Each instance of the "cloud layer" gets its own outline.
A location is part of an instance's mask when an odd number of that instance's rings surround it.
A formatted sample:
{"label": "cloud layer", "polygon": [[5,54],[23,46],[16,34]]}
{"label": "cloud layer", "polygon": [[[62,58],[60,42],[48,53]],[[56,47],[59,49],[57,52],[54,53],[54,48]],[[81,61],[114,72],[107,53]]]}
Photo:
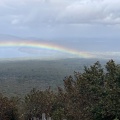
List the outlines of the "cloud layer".
{"label": "cloud layer", "polygon": [[48,25],[61,24],[87,24],[105,24],[109,25],[116,24],[120,24],[120,1],[118,0],[71,0],[16,0],[0,0],[0,18],[1,16],[0,22],[3,23],[3,22],[10,25],[17,25],[22,28],[23,27],[39,27],[43,25]]}
{"label": "cloud layer", "polygon": [[78,0],[68,0],[55,0],[16,0],[0,0],[0,20],[2,23],[4,19],[7,24],[15,25],[19,25],[19,27],[28,27],[32,26],[33,27],[37,27],[42,25],[45,24],[49,25],[50,24],[84,24],[106,24],[110,25],[115,24],[120,24],[120,1],[118,0]]}
{"label": "cloud layer", "polygon": [[[54,39],[55,40],[59,40],[54,42],[56,43],[60,43],[61,42],[70,47],[82,49],[83,46],[80,47],[80,42],[74,46],[74,42],[82,40],[80,38],[84,37],[89,38],[105,38],[101,41],[105,41],[109,40],[106,38],[118,38],[110,40],[112,41],[110,45],[102,43],[101,42],[102,49],[107,56],[110,56],[111,53],[114,56],[119,56],[119,52],[120,50],[117,45],[118,45],[120,36],[119,31],[120,33],[120,0],[65,0],[0,0],[0,33],[7,34],[11,34],[16,36],[25,37],[29,37],[34,36],[38,38],[50,40]],[[102,57],[102,53],[96,50],[100,47],[99,46],[100,42],[95,45],[91,47],[92,39],[91,39],[89,44],[85,44],[90,52],[94,47],[95,54],[101,54]],[[110,48],[111,52],[107,53],[107,48]],[[38,50],[30,50],[34,53],[38,52],[36,51]],[[26,49],[26,55],[29,50],[27,51]],[[89,41],[84,39],[83,39],[85,41]],[[3,50],[2,55],[4,51],[5,50]]]}
{"label": "cloud layer", "polygon": [[119,36],[120,25],[120,1],[118,0],[66,0],[0,0],[0,29],[1,33],[7,34],[11,34],[19,36],[29,36],[46,37],[51,38],[55,36],[59,37],[62,36],[67,36],[71,37],[78,36],[109,36],[112,31],[114,37],[115,36]]}

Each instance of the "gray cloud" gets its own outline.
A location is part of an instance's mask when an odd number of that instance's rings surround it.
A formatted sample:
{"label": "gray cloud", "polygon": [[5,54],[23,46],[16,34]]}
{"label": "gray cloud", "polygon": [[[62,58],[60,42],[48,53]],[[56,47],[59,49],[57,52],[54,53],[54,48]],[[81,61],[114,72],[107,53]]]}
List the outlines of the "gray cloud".
{"label": "gray cloud", "polygon": [[60,20],[61,22],[77,24],[84,24],[82,23],[91,24],[120,24],[120,1],[118,0],[113,1],[111,0],[97,0],[99,1],[91,0],[85,0],[83,1],[78,1],[71,4],[67,6],[63,12],[63,13],[60,14],[58,18],[58,22]]}
{"label": "gray cloud", "polygon": [[31,36],[46,36],[46,33],[48,37],[51,36],[64,36],[68,35],[79,36],[80,34],[84,36],[95,35],[107,35],[111,32],[115,35],[119,33],[119,28],[118,24],[120,24],[120,1],[118,0],[113,0],[115,1],[109,0],[4,0],[0,0],[0,31],[3,33],[7,34],[11,34]]}
{"label": "gray cloud", "polygon": [[[30,36],[34,36],[40,38],[44,40],[46,39],[50,40],[54,39],[53,41],[57,44],[61,43],[65,45],[68,47],[77,49],[83,49],[84,51],[96,51],[96,53],[94,52],[95,56],[116,56],[120,56],[119,47],[119,39],[115,39],[115,37],[120,38],[120,25],[119,27],[120,21],[120,1],[118,0],[62,0],[0,0],[0,32],[4,34],[12,34],[17,36],[24,37],[26,36],[30,38]],[[42,51],[41,50],[31,49],[22,49],[18,51],[20,56],[26,56],[26,54],[29,56],[28,52],[33,53],[29,55],[32,55],[42,53]],[[82,45],[80,40],[85,37],[88,37],[90,42]],[[109,42],[106,44],[101,42],[101,40],[105,41],[111,41],[107,39],[106,38],[113,38],[111,44]],[[95,38],[101,38],[98,42],[93,45],[92,41],[94,37],[96,42],[98,40]],[[11,53],[12,52],[17,50],[10,49]],[[4,55],[4,48],[2,51],[3,57]],[[74,44],[78,39],[79,43]],[[88,39],[83,39],[83,41],[88,41]],[[47,56],[48,52],[46,49],[46,54]],[[15,55],[16,57],[18,52],[16,52]],[[102,47],[102,51],[98,52],[97,51],[101,50]],[[106,52],[110,50],[112,50],[110,52]],[[8,49],[6,53],[9,51]],[[57,54],[56,52],[53,54]],[[101,43],[101,48],[100,46]],[[52,50],[51,53],[53,52]],[[102,52],[105,51],[104,53]]]}
{"label": "gray cloud", "polygon": [[118,0],[73,0],[55,0],[16,0],[4,0],[4,2],[1,0],[0,1],[0,9],[1,13],[0,11],[1,23],[3,21],[11,25],[25,26],[28,27],[39,27],[44,24],[44,25],[49,26],[47,25],[66,24],[84,24],[82,23],[89,24],[111,24],[109,25],[116,24],[120,24],[120,1]]}

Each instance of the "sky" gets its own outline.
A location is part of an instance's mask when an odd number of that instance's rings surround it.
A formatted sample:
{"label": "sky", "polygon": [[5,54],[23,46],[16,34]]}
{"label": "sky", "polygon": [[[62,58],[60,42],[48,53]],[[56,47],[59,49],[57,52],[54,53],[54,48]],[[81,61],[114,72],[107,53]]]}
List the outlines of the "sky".
{"label": "sky", "polygon": [[[111,57],[118,57],[119,59],[120,54],[120,50],[119,46],[120,40],[119,41],[120,35],[120,0],[0,0],[0,40],[4,40],[2,35],[9,35],[16,36],[20,38],[29,39],[45,40],[45,42],[51,41],[52,43],[63,46],[66,48],[73,49],[79,51],[89,52],[98,56],[98,55]],[[51,57],[50,55],[54,56],[58,55],[59,56],[66,56],[68,53],[63,54],[59,51],[53,50],[51,51],[47,49],[39,49],[20,47],[19,46],[15,48],[9,47],[0,47],[0,58],[24,57],[38,57],[40,53],[42,57],[47,56]],[[31,51],[31,54],[27,52],[25,51]],[[11,54],[8,53],[13,53]]]}

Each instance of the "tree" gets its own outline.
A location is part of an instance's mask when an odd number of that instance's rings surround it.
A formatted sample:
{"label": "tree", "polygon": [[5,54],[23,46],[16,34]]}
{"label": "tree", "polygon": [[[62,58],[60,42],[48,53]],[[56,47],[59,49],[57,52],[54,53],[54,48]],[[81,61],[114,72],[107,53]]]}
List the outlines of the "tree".
{"label": "tree", "polygon": [[115,63],[113,60],[108,61],[106,64],[104,69],[99,62],[97,62],[93,65],[89,67],[85,67],[83,73],[76,72],[74,73],[74,77],[69,76],[64,80],[65,92],[66,97],[65,102],[66,104],[64,109],[68,112],[67,113],[66,115],[69,120],[79,120],[77,119],[88,120],[94,119],[101,120],[105,120],[107,119],[112,120],[116,118],[120,119],[120,66],[116,64]]}
{"label": "tree", "polygon": [[47,89],[44,91],[42,91],[34,89],[30,91],[30,93],[25,96],[24,106],[25,110],[24,112],[25,118],[26,119],[33,117],[37,117],[41,118],[42,113],[44,113],[48,116],[50,116],[52,107],[52,104],[54,99],[54,95],[52,91],[49,89],[51,88]]}
{"label": "tree", "polygon": [[46,113],[47,116],[51,116],[54,120],[61,120],[65,118],[69,120],[111,120],[120,119],[120,65],[116,64],[113,60],[109,60],[104,67],[98,62],[97,62],[89,67],[84,66],[84,70],[82,73],[78,72],[74,72],[74,76],[69,76],[64,79],[64,87],[63,89],[59,87],[58,88],[58,92],[56,93],[52,93],[54,92],[49,89],[47,89],[44,91],[37,90],[33,89],[30,93],[26,95],[24,104],[25,110],[24,114],[25,114],[27,120],[30,117],[41,117],[41,113]]}
{"label": "tree", "polygon": [[1,93],[0,95],[0,120],[18,120],[19,118],[18,110],[17,105],[17,101],[14,101],[16,100],[12,98],[10,99],[6,97],[4,97]]}

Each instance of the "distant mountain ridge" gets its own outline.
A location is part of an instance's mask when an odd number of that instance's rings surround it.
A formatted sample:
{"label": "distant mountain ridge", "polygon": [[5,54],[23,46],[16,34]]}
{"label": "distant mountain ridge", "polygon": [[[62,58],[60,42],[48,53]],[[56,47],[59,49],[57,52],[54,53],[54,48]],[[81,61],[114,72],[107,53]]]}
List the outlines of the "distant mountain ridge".
{"label": "distant mountain ridge", "polygon": [[23,39],[23,38],[12,35],[4,34],[0,34],[0,40],[12,40]]}
{"label": "distant mountain ridge", "polygon": [[[23,41],[28,41],[32,43],[34,43],[34,41],[38,42],[38,41],[49,44],[54,44],[56,45],[64,48],[73,50],[78,51],[82,53],[86,53],[95,55],[95,57],[109,58],[118,59],[120,58],[120,49],[119,44],[120,46],[120,40],[117,38],[92,38],[86,37],[76,38],[78,37],[72,38],[62,38],[64,37],[56,38],[50,38],[44,39],[46,38],[32,37],[18,37],[13,35],[1,34],[0,35],[0,41],[18,41],[16,40]],[[11,46],[11,51],[13,53],[12,55],[15,54],[15,57],[20,55],[20,57],[32,57],[31,55],[26,54],[27,53],[29,53],[24,51],[22,52],[18,50],[20,49],[14,50]],[[4,57],[7,58],[9,58],[6,56],[11,56],[6,53],[9,53],[10,51],[5,48],[6,49],[2,48],[1,47],[0,56],[1,54],[0,58]],[[45,55],[45,52],[39,54],[43,55],[41,54]],[[33,57],[37,57],[38,56],[33,56]],[[44,50],[46,50],[45,48]],[[28,51],[30,51],[29,49]],[[24,52],[25,54],[23,54]],[[14,57],[13,55],[12,57]],[[54,57],[56,57],[55,55]],[[49,52],[49,49],[48,50]]]}

